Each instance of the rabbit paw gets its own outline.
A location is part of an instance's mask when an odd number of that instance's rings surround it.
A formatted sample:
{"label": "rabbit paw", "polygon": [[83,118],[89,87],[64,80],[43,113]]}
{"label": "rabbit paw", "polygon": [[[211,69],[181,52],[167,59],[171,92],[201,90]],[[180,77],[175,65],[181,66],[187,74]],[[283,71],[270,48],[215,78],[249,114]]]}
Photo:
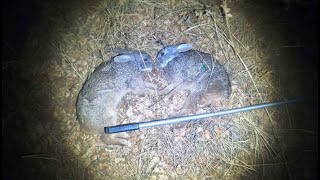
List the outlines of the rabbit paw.
{"label": "rabbit paw", "polygon": [[105,134],[101,135],[101,138],[104,143],[108,145],[112,145],[127,146],[131,146],[131,142],[129,142],[128,137],[129,139],[129,135],[126,133],[118,133],[116,134]]}

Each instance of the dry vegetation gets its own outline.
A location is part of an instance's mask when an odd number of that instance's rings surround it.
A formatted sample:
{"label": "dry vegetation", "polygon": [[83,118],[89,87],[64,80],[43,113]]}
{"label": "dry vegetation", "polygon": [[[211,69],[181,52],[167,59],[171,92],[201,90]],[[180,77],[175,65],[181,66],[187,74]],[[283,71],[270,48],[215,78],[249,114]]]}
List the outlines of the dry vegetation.
{"label": "dry vegetation", "polygon": [[[290,106],[237,114],[191,123],[181,127],[171,125],[143,130],[130,133],[131,147],[106,147],[97,136],[82,134],[79,130],[79,125],[76,119],[75,104],[78,93],[87,77],[101,61],[109,61],[114,54],[111,50],[116,47],[136,49],[147,51],[154,59],[160,47],[159,40],[166,44],[175,44],[193,41],[195,49],[213,54],[226,68],[232,83],[232,94],[228,102],[224,102],[218,107],[204,107],[198,104],[197,113],[215,111],[288,98],[301,93],[290,87],[299,86],[298,81],[290,84],[289,80],[299,75],[299,65],[291,77],[284,77],[275,59],[276,53],[285,42],[269,42],[267,38],[255,25],[243,9],[239,8],[240,1],[233,4],[218,1],[204,5],[195,1],[172,1],[154,2],[137,0],[133,1],[114,3],[101,1],[88,4],[77,4],[73,10],[61,7],[56,8],[70,12],[63,24],[59,16],[55,17],[54,8],[49,3],[48,8],[53,8],[49,13],[53,14],[48,27],[55,26],[46,33],[37,35],[29,43],[25,56],[30,62],[34,62],[34,67],[28,67],[29,71],[25,73],[25,77],[39,77],[33,84],[33,89],[30,93],[31,99],[47,99],[32,108],[25,110],[25,115],[31,119],[28,126],[30,139],[25,144],[30,150],[30,155],[23,157],[27,159],[40,159],[46,161],[42,165],[44,169],[57,166],[56,175],[58,179],[68,178],[75,179],[119,179],[227,179],[250,178],[254,179],[264,172],[269,172],[270,167],[276,166],[284,168],[286,173],[290,175],[290,170],[287,166],[287,159],[283,156],[285,149],[282,144],[283,129],[291,128]],[[176,116],[187,96],[187,92],[179,92],[162,98],[157,95],[139,97],[132,94],[125,96],[119,109],[119,123],[140,122]],[[160,74],[153,72],[146,75],[146,80],[155,84],[161,89],[167,85]],[[44,119],[40,122],[34,119]]]}

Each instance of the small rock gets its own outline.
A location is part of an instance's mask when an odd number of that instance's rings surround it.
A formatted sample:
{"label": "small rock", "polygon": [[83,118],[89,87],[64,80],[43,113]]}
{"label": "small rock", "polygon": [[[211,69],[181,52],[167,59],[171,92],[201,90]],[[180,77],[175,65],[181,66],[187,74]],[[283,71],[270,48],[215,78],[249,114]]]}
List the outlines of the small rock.
{"label": "small rock", "polygon": [[211,135],[209,131],[207,129],[204,134],[204,138],[209,141],[210,139],[211,141]]}
{"label": "small rock", "polygon": [[141,23],[142,26],[147,26],[147,24],[148,24],[146,20],[143,20]]}
{"label": "small rock", "polygon": [[150,177],[150,180],[157,180],[159,178],[157,176],[153,175]]}
{"label": "small rock", "polygon": [[115,158],[114,161],[115,163],[124,162],[124,158]]}
{"label": "small rock", "polygon": [[203,128],[202,127],[198,127],[196,131],[197,132],[199,133],[203,131]]}
{"label": "small rock", "polygon": [[236,90],[240,87],[237,85],[232,85],[231,87],[234,92]]}
{"label": "small rock", "polygon": [[138,137],[142,140],[145,139],[145,135],[143,134],[142,134]]}
{"label": "small rock", "polygon": [[224,100],[223,102],[222,100],[222,105],[225,106],[229,105],[230,101],[228,100]]}
{"label": "small rock", "polygon": [[162,23],[165,25],[170,25],[171,23],[171,21],[170,20],[166,20]]}
{"label": "small rock", "polygon": [[179,132],[179,136],[181,137],[185,136],[186,132],[185,133],[185,128],[182,128]]}
{"label": "small rock", "polygon": [[97,160],[99,158],[97,157],[99,156],[95,155],[91,157],[91,161]]}

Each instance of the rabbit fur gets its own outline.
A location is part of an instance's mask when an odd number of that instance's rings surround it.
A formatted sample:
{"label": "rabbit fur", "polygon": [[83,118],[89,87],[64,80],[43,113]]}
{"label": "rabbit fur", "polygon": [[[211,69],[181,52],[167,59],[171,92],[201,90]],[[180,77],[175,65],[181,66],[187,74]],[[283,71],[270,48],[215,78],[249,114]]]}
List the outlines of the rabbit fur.
{"label": "rabbit fur", "polygon": [[152,71],[153,65],[151,57],[146,52],[140,51],[130,51],[122,49],[116,49],[115,52],[122,53],[116,56],[109,62],[104,62],[100,64],[86,81],[79,93],[77,101],[77,117],[80,123],[80,128],[82,132],[89,134],[101,134],[101,138],[107,145],[130,145],[127,133],[109,134],[104,134],[104,127],[119,124],[117,117],[117,112],[118,106],[122,99],[129,91],[139,95],[152,93],[154,88],[152,84],[144,81],[143,78],[144,72]]}
{"label": "rabbit fur", "polygon": [[[192,50],[192,44],[181,44],[177,45],[172,45],[165,47],[158,52],[156,67],[159,69],[164,71],[164,77],[170,84],[164,89],[160,91],[160,95],[164,95],[174,90],[187,90],[190,92],[187,100],[184,105],[185,112],[193,112],[193,110],[200,101],[206,105],[210,104],[214,105],[221,100],[228,99],[231,93],[231,87],[228,75],[224,67],[217,60],[213,58],[211,54],[206,53],[195,50]],[[205,97],[205,99],[201,98]]]}

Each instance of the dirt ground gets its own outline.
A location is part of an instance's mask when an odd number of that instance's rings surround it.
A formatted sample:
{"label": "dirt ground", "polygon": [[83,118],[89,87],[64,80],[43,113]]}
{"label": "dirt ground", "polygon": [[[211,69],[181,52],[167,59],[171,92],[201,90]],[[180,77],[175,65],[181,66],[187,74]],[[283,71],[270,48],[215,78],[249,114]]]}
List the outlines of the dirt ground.
{"label": "dirt ground", "polygon": [[[81,133],[76,116],[76,98],[86,79],[100,63],[110,60],[116,54],[111,51],[117,47],[143,50],[149,53],[154,60],[158,51],[162,48],[160,41],[166,45],[189,42],[194,44],[194,49],[212,54],[226,69],[231,82],[232,92],[229,99],[216,106],[203,106],[200,102],[195,109],[196,114],[211,112],[268,102],[284,100],[305,95],[306,66],[301,60],[300,48],[304,45],[302,40],[294,36],[288,21],[290,6],[285,5],[283,9],[277,9],[262,3],[253,4],[247,1],[165,1],[161,2],[145,1],[94,1],[86,2],[79,1],[71,3],[41,2],[42,11],[40,20],[33,28],[22,54],[18,60],[10,60],[3,64],[2,72],[7,76],[6,82],[11,81],[11,76],[18,82],[16,86],[8,85],[5,91],[8,95],[13,88],[17,103],[2,120],[2,127],[5,150],[14,153],[16,158],[10,159],[3,155],[8,163],[6,177],[33,179],[204,179],[298,179],[312,179],[317,172],[312,159],[316,157],[313,144],[317,138],[317,129],[305,122],[312,118],[312,114],[306,113],[304,104],[290,104],[285,106],[258,110],[188,123],[183,126],[171,125],[145,129],[129,133],[132,147],[106,146],[97,135],[89,135]],[[161,97],[157,94],[139,96],[129,93],[123,97],[118,110],[119,124],[155,120],[178,116],[188,95],[185,90]],[[145,74],[145,80],[155,84],[159,90],[168,85],[160,73],[154,71]],[[15,166],[15,162],[19,162],[20,166]],[[15,173],[10,175],[10,169]]]}

